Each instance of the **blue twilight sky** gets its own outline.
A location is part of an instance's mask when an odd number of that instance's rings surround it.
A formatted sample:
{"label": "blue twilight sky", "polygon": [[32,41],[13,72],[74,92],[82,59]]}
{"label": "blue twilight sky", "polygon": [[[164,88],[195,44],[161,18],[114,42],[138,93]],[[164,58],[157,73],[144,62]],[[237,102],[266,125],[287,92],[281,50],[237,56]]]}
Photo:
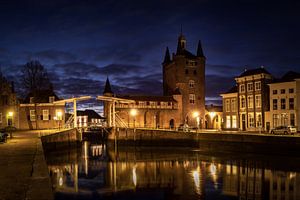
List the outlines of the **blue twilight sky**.
{"label": "blue twilight sky", "polygon": [[204,52],[207,58],[206,73],[206,98],[209,102],[213,102],[219,98],[219,93],[226,91],[234,84],[234,77],[240,74],[246,67],[251,68],[263,66],[277,78],[289,70],[300,71],[300,3],[296,1],[268,1],[242,0],[238,1],[228,0],[190,0],[184,1],[166,0],[40,0],[0,0],[0,64],[2,71],[8,78],[17,82],[20,72],[20,67],[30,60],[39,60],[48,70],[57,93],[63,97],[69,97],[75,95],[97,95],[102,94],[105,78],[109,76],[114,91],[119,93],[162,94],[162,70],[161,63],[167,45],[172,53],[176,50],[177,40],[181,24],[187,40],[187,48],[195,54],[198,40],[201,39]]}

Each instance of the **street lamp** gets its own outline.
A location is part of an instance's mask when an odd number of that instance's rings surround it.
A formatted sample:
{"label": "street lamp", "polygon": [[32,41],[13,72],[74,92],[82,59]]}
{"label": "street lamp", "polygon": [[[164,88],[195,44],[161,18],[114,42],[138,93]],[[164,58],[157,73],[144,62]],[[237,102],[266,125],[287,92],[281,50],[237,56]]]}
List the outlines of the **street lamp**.
{"label": "street lamp", "polygon": [[131,109],[130,112],[130,114],[133,118],[134,122],[133,126],[135,129],[135,121],[136,119],[135,118],[137,114],[137,110],[135,109]]}

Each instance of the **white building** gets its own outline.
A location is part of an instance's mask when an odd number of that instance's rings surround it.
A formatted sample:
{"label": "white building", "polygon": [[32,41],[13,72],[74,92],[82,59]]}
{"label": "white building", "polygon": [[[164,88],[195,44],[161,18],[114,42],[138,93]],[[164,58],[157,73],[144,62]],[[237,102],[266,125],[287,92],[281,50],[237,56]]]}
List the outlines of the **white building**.
{"label": "white building", "polygon": [[300,74],[293,72],[289,72],[284,75],[281,79],[269,84],[270,90],[270,111],[266,113],[267,118],[266,123],[266,127],[273,128],[279,126],[289,126],[287,125],[297,126],[298,132],[300,129],[299,127],[300,123],[300,114],[299,110],[300,104]]}

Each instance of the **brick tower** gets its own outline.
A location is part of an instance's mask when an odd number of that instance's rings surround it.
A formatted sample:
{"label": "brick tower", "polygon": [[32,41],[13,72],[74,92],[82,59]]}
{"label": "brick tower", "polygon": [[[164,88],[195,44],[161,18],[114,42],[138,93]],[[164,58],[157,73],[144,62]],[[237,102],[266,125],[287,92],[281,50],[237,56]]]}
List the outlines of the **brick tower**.
{"label": "brick tower", "polygon": [[[182,123],[186,122],[191,126],[197,126],[204,127],[203,125],[205,113],[205,65],[206,59],[203,53],[201,42],[199,41],[197,49],[196,55],[193,54],[186,49],[186,40],[183,34],[181,33],[178,38],[177,50],[176,53],[173,53],[171,58],[168,47],[167,46],[163,64],[163,87],[164,95],[170,96],[174,94],[174,92],[179,90],[182,95],[182,111],[181,115]],[[199,115],[198,119],[195,115],[196,111]]]}

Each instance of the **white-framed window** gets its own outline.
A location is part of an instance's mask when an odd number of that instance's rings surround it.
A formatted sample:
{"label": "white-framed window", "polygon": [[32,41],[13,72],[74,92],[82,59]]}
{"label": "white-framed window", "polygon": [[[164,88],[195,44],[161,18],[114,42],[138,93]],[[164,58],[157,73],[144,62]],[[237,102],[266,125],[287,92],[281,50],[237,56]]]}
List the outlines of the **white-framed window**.
{"label": "white-framed window", "polygon": [[236,115],[232,115],[232,128],[237,128],[237,120]]}
{"label": "white-framed window", "polygon": [[255,124],[254,119],[254,114],[253,113],[249,113],[248,115],[248,119],[250,121],[248,121],[250,129],[252,126],[253,128]]}
{"label": "white-framed window", "polygon": [[2,123],[2,113],[0,113],[0,123]]}
{"label": "white-framed window", "polygon": [[43,116],[42,114],[43,118],[42,120],[49,120],[49,110],[42,110],[42,111]]}
{"label": "white-framed window", "polygon": [[282,113],[281,116],[281,125],[286,126],[288,125],[288,115],[286,113]]}
{"label": "white-framed window", "polygon": [[257,91],[261,90],[261,82],[259,81],[260,82],[255,82],[255,90]]}
{"label": "white-framed window", "polygon": [[156,102],[150,101],[150,105],[151,107],[155,107],[156,106]]}
{"label": "white-framed window", "polygon": [[245,108],[246,106],[245,96],[241,96],[240,99],[240,108]]}
{"label": "white-framed window", "polygon": [[231,128],[231,120],[230,116],[226,116],[226,128]]}
{"label": "white-framed window", "polygon": [[194,88],[195,86],[195,81],[193,80],[189,80],[189,86],[190,88]]}
{"label": "white-framed window", "polygon": [[236,112],[236,99],[231,99],[231,110],[232,112]]}
{"label": "white-framed window", "polygon": [[256,121],[257,127],[262,127],[262,117],[261,113],[256,113]]}
{"label": "white-framed window", "polygon": [[230,100],[228,99],[227,98],[225,102],[227,103],[225,103],[226,107],[225,108],[226,112],[230,112]]}
{"label": "white-framed window", "polygon": [[253,83],[247,83],[247,91],[253,91]]}
{"label": "white-framed window", "polygon": [[245,86],[246,85],[242,84],[240,86],[240,92],[243,93],[245,92]]}
{"label": "white-framed window", "polygon": [[255,95],[255,104],[256,108],[261,108],[261,95]]}
{"label": "white-framed window", "polygon": [[144,108],[146,105],[147,104],[143,101],[139,101],[138,105],[140,106],[138,107]]}
{"label": "white-framed window", "polygon": [[49,103],[53,103],[55,99],[55,97],[54,96],[50,96],[49,99]]}
{"label": "white-framed window", "polygon": [[189,94],[189,102],[192,104],[196,103],[195,102],[195,94]]}
{"label": "white-framed window", "polygon": [[277,114],[273,114],[273,128],[277,127],[279,124],[279,115]]}
{"label": "white-framed window", "polygon": [[253,96],[249,96],[247,97],[248,99],[248,108],[253,108]]}
{"label": "white-framed window", "polygon": [[36,121],[36,114],[35,110],[30,110],[30,121]]}

